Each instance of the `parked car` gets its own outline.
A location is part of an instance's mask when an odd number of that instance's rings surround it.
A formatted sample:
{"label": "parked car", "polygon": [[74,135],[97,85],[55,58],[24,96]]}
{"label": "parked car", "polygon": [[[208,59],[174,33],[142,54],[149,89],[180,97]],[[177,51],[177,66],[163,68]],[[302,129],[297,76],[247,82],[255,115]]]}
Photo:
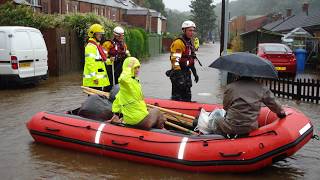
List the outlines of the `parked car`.
{"label": "parked car", "polygon": [[283,44],[275,43],[262,43],[258,45],[258,50],[257,55],[272,62],[276,69],[279,73],[288,73],[292,75],[296,75],[296,59],[294,54],[292,50],[287,46]]}
{"label": "parked car", "polygon": [[13,26],[0,26],[0,80],[10,81],[16,81],[20,83],[24,83],[35,82],[42,78],[47,77],[48,67],[48,53],[46,45],[43,36],[39,30],[34,28],[29,27]]}

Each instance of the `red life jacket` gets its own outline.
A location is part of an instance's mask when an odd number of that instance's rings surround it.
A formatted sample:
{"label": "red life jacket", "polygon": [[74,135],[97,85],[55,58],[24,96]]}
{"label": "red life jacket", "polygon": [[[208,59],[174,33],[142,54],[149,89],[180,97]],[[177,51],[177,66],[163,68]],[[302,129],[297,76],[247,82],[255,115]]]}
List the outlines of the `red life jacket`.
{"label": "red life jacket", "polygon": [[102,46],[101,45],[96,43],[95,41],[89,40],[88,42],[95,45],[97,48],[102,59],[102,61],[106,61],[107,59],[107,57],[103,50]]}
{"label": "red life jacket", "polygon": [[107,40],[110,41],[113,45],[113,47],[109,50],[108,55],[112,57],[116,57],[124,60],[125,59],[127,55],[126,54],[126,50],[127,50],[125,45],[124,42],[120,42],[115,40]]}
{"label": "red life jacket", "polygon": [[188,67],[194,66],[195,47],[194,46],[191,40],[186,39],[184,36],[182,36],[176,39],[179,39],[184,43],[185,47],[186,47],[184,52],[182,52],[182,56],[180,60],[180,64],[182,64],[182,63],[186,66],[190,66]]}

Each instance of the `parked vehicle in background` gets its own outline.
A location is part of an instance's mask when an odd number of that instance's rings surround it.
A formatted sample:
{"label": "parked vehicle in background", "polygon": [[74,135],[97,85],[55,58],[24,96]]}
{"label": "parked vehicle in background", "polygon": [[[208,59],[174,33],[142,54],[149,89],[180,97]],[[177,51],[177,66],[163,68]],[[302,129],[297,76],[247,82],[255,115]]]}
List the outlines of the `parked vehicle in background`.
{"label": "parked vehicle in background", "polygon": [[39,80],[47,77],[48,67],[48,53],[46,45],[43,36],[39,30],[34,28],[29,27],[13,26],[0,26],[0,81],[11,82],[16,82],[24,84],[38,82]]}
{"label": "parked vehicle in background", "polygon": [[295,76],[296,72],[296,59],[294,54],[292,50],[287,46],[283,44],[277,43],[262,43],[258,45],[258,50],[257,55],[272,62],[276,69],[279,73],[286,73]]}

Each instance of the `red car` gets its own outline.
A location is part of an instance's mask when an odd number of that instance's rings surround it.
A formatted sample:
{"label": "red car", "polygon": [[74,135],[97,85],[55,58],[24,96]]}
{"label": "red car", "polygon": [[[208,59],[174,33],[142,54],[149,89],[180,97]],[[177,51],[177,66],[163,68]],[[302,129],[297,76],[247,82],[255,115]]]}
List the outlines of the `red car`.
{"label": "red car", "polygon": [[262,43],[258,45],[258,50],[257,55],[272,62],[276,69],[279,73],[289,73],[293,75],[297,74],[296,73],[296,59],[294,54],[292,50],[287,46],[283,44],[275,43]]}

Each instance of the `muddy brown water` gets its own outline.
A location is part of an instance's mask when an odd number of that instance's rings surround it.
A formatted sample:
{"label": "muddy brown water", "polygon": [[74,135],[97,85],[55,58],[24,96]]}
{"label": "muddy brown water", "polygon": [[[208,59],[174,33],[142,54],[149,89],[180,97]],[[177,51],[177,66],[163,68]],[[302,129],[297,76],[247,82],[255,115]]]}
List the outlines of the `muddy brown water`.
{"label": "muddy brown water", "polygon": [[[25,124],[36,112],[45,111],[63,112],[66,110],[77,108],[84,100],[87,96],[80,91],[81,77],[81,72],[59,77],[50,77],[49,80],[42,82],[36,87],[31,87],[7,89],[0,89],[0,180],[15,179],[212,179],[216,178],[223,179],[313,179],[319,179],[320,175],[320,141],[312,140],[293,156],[256,172],[241,174],[226,173],[216,174],[192,173],[160,167],[140,164],[124,160],[116,159],[62,149],[35,143],[26,128]],[[157,57],[154,57],[143,63],[141,71],[141,79],[144,91],[146,97],[170,98],[171,85],[168,78],[164,74],[169,67],[168,54],[164,54]],[[222,98],[223,90],[220,86],[218,71],[210,68],[198,66],[198,72],[201,80],[192,88],[193,100],[206,103],[222,103]],[[279,99],[282,104],[286,104],[294,107],[305,113],[312,121],[314,125],[315,133],[319,133],[320,121],[320,106],[315,104],[299,103],[289,100]],[[200,50],[199,57],[206,66],[216,57],[218,45],[204,45]]]}

